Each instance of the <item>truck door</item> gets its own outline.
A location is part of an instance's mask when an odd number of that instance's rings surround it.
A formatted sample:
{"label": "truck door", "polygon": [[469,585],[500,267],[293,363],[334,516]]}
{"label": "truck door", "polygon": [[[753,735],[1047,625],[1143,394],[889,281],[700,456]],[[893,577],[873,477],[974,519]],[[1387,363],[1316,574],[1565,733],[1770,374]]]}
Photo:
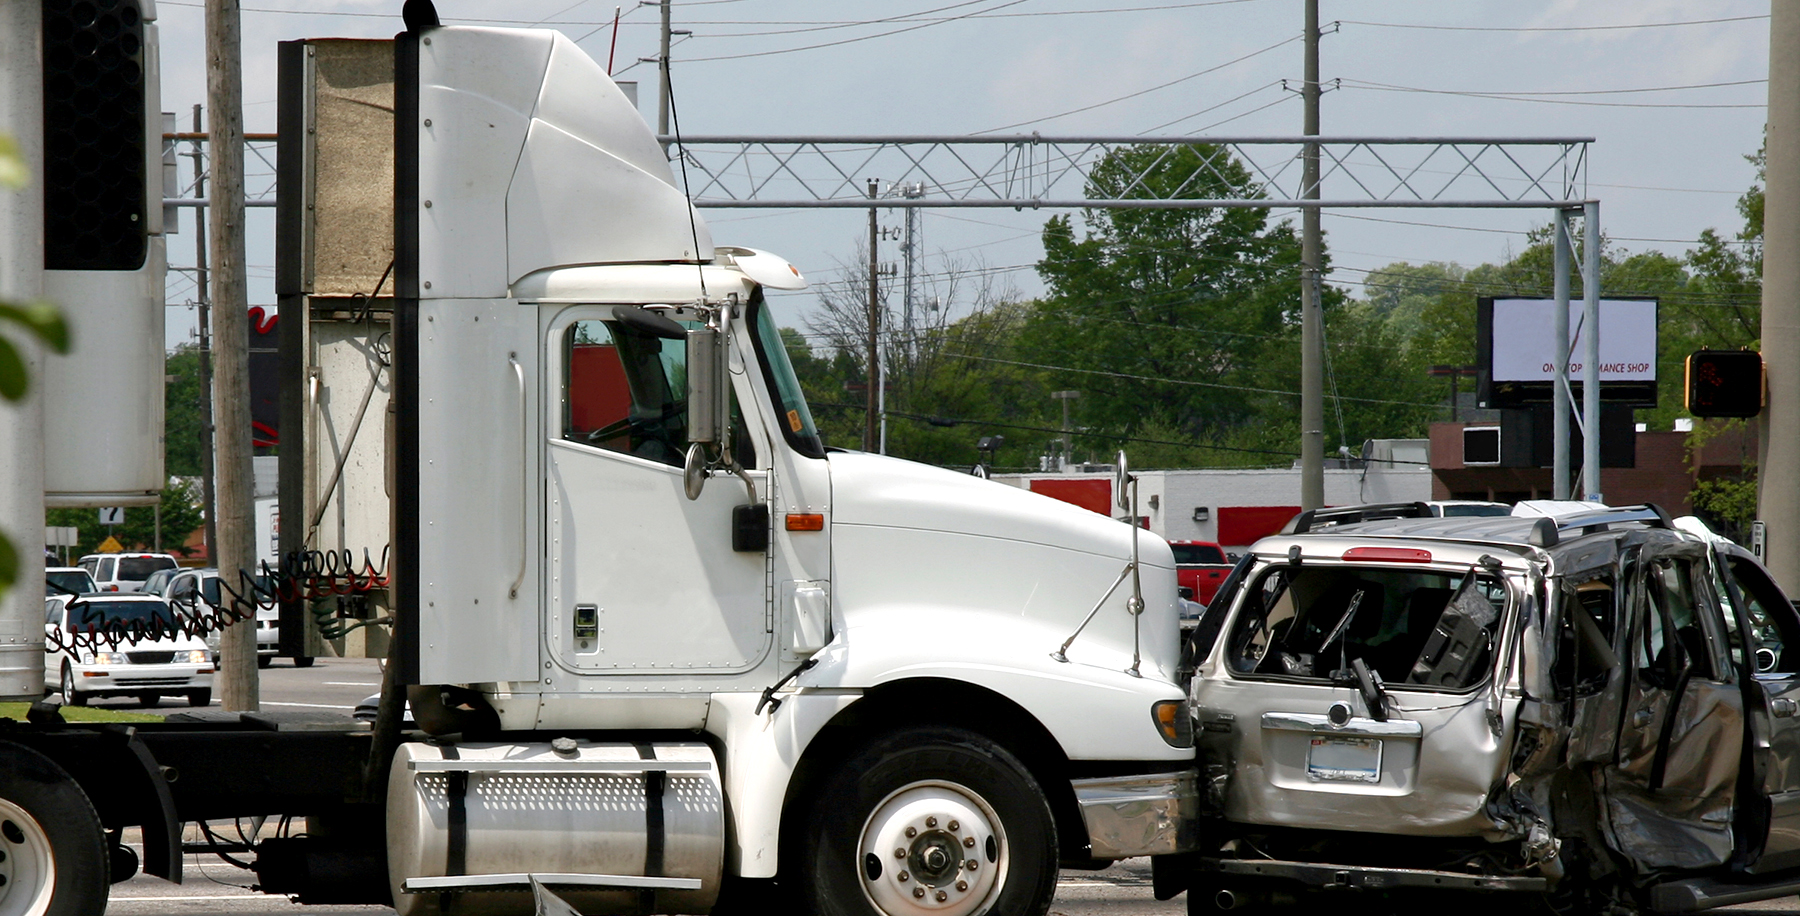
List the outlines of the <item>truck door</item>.
{"label": "truck door", "polygon": [[[549,656],[568,670],[597,675],[730,673],[750,669],[762,660],[771,644],[766,551],[737,552],[732,543],[733,508],[750,501],[744,482],[731,476],[715,476],[694,501],[685,496],[682,465],[687,446],[686,349],[679,325],[635,307],[573,306],[551,314],[546,327],[547,405],[546,490],[549,614],[545,632]],[[738,435],[736,451],[763,499],[769,483],[749,435]]]}
{"label": "truck door", "polygon": [[1762,847],[1751,871],[1765,873],[1800,865],[1800,715],[1800,618],[1785,595],[1753,559],[1729,548],[1715,548],[1715,570],[1720,574],[1719,591],[1732,605],[1726,619],[1733,631],[1733,660],[1742,663],[1747,648],[1751,683],[1746,696],[1755,741],[1751,785],[1759,786],[1766,797],[1766,830],[1760,822],[1743,824],[1757,834],[1743,838],[1749,845]]}
{"label": "truck door", "polygon": [[1725,863],[1733,853],[1733,818],[1743,735],[1743,698],[1729,665],[1722,616],[1703,587],[1705,548],[1692,544],[1648,545],[1628,573],[1626,640],[1620,661],[1626,673],[1616,753],[1603,771],[1606,827],[1615,849],[1643,871],[1661,868],[1703,868]]}

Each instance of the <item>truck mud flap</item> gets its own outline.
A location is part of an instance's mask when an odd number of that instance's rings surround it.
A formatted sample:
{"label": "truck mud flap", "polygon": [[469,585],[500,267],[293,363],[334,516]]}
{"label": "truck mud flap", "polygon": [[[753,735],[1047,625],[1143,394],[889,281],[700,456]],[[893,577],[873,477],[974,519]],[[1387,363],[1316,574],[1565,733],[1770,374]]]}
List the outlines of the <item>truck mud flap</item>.
{"label": "truck mud flap", "polygon": [[1658,913],[1671,914],[1687,913],[1740,904],[1791,896],[1800,894],[1800,877],[1791,876],[1783,880],[1760,884],[1734,884],[1705,879],[1691,879],[1654,885],[1650,890],[1651,907]]}
{"label": "truck mud flap", "polygon": [[1378,890],[1405,888],[1494,891],[1543,892],[1547,890],[1547,880],[1541,877],[1491,876],[1433,870],[1357,867],[1281,860],[1201,859],[1199,871],[1225,876],[1252,879],[1272,879],[1290,881],[1309,887]]}

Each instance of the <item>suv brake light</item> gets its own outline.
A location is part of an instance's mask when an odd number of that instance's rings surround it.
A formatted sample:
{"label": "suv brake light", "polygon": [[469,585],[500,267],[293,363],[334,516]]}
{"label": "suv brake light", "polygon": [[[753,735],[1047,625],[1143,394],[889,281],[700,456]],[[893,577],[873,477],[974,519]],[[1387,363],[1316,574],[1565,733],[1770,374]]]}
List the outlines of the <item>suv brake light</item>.
{"label": "suv brake light", "polygon": [[1432,563],[1432,555],[1428,550],[1413,548],[1381,547],[1364,547],[1352,547],[1341,556],[1344,561],[1375,561],[1421,563]]}

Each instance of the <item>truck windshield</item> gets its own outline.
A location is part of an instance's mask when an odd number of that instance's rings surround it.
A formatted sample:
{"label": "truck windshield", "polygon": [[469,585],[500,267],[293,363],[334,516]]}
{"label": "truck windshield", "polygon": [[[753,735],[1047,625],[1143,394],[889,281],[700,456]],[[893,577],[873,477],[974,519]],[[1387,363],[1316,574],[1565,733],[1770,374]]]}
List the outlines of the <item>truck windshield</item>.
{"label": "truck windshield", "polygon": [[764,369],[765,379],[781,415],[778,419],[784,436],[795,450],[809,457],[824,458],[824,448],[807,405],[799,382],[787,353],[786,346],[772,315],[759,295],[751,301],[750,320],[753,325],[756,348]]}

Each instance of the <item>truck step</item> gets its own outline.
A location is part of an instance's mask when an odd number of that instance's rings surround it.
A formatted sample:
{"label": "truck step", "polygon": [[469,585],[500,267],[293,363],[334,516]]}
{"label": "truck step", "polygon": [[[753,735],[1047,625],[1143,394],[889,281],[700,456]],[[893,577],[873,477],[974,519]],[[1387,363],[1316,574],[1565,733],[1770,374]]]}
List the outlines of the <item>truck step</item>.
{"label": "truck step", "polygon": [[612,775],[657,772],[711,772],[714,764],[708,760],[581,760],[573,761],[547,760],[467,759],[412,759],[407,762],[410,770],[423,773],[452,772],[494,774],[521,774],[544,773],[560,775]]}
{"label": "truck step", "polygon": [[506,891],[525,891],[530,889],[533,882],[549,887],[699,890],[703,882],[698,878],[559,873],[513,873],[504,874],[407,878],[402,884],[402,891],[409,894],[422,893]]}
{"label": "truck step", "polygon": [[1800,880],[1791,876],[1785,879],[1761,884],[1734,884],[1705,879],[1692,879],[1662,883],[1651,888],[1651,905],[1657,913],[1674,914],[1686,913],[1800,894]]}

